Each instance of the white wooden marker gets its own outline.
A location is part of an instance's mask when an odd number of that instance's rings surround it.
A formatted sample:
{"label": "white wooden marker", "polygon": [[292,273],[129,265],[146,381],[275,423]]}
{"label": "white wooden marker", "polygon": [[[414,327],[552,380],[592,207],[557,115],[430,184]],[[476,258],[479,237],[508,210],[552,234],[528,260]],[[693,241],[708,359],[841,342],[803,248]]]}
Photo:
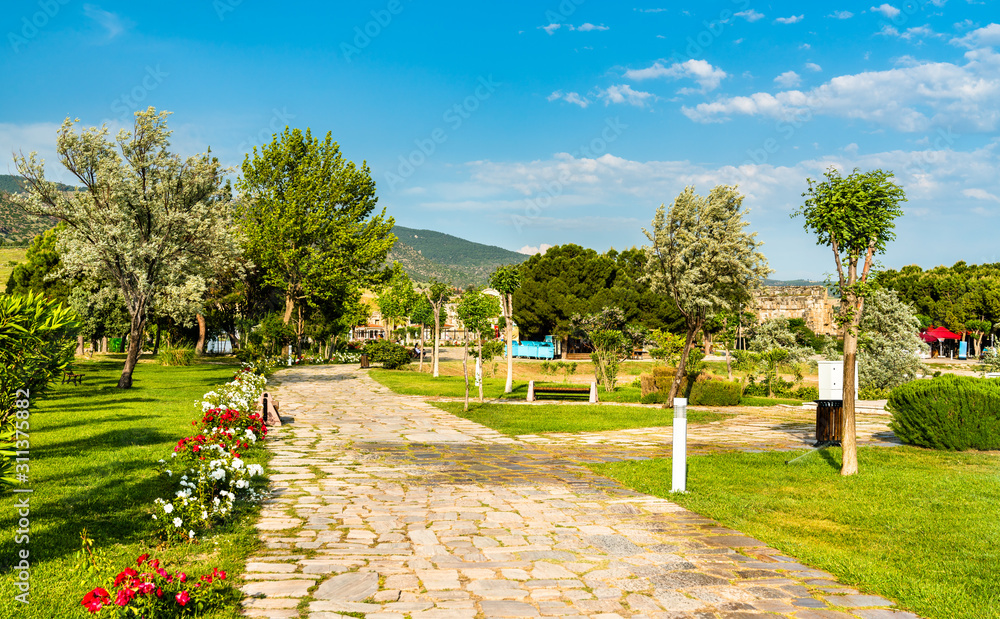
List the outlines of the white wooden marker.
{"label": "white wooden marker", "polygon": [[686,412],[687,398],[674,398],[673,403],[674,416],[673,423],[672,468],[672,492],[686,492],[686,455],[687,421]]}

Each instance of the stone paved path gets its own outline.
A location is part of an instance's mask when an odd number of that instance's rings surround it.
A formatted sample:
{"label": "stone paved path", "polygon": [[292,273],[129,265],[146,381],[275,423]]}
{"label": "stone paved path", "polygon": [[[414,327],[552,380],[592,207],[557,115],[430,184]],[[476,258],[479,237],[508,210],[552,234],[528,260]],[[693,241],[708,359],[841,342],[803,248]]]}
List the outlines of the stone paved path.
{"label": "stone paved path", "polygon": [[[514,439],[444,412],[415,398],[394,395],[351,366],[316,366],[284,370],[277,377],[281,415],[295,419],[271,435],[273,492],[258,524],[266,548],[247,565],[245,615],[256,617],[415,619],[558,617],[562,618],[687,617],[907,618],[915,615],[893,610],[891,602],[839,585],[830,574],[809,568],[755,540],[661,499],[636,493],[589,471],[581,462],[647,456],[663,449],[664,431],[650,441],[648,431]],[[803,415],[784,422],[755,419],[704,429],[692,425],[692,443],[728,440],[733,447],[802,446]],[[876,421],[868,421],[875,442],[884,439]]]}

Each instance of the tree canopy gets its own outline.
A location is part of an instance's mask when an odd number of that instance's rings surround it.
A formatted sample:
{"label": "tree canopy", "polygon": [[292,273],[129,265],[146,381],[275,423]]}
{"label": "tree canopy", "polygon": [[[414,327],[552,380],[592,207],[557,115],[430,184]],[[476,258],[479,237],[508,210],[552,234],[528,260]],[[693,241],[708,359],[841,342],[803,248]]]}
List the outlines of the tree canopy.
{"label": "tree canopy", "polygon": [[128,352],[118,387],[131,388],[133,370],[140,353],[148,310],[168,288],[185,286],[190,278],[216,266],[216,260],[237,254],[229,219],[228,195],[223,186],[224,168],[207,152],[184,159],[169,151],[168,113],[151,108],[136,113],[133,130],[121,130],[114,141],[109,140],[107,126],[76,130],[76,123],[67,118],[56,137],[59,162],[83,184],[84,190],[65,194],[56,184],[46,180],[44,167],[35,154],[15,156],[16,167],[24,179],[27,194],[16,195],[12,199],[29,213],[54,217],[68,224],[59,237],[58,250],[67,273],[115,282],[131,317]]}
{"label": "tree canopy", "polygon": [[751,301],[753,290],[759,287],[770,271],[765,258],[757,249],[762,245],[756,239],[756,234],[744,230],[749,224],[744,219],[747,212],[742,205],[743,197],[734,186],[718,185],[705,197],[696,194],[694,188],[689,186],[675,199],[667,211],[662,204],[656,211],[651,232],[643,230],[653,245],[647,249],[647,273],[656,290],[671,298],[684,319],[686,330],[686,340],[667,402],[671,406],[685,372],[685,365],[696,336],[711,315],[724,311],[734,312]]}

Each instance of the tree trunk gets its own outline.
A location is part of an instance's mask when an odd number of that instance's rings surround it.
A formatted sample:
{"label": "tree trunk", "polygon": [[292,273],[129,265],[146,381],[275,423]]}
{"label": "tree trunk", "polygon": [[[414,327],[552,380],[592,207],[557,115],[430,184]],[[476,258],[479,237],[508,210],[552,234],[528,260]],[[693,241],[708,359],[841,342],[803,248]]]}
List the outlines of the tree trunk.
{"label": "tree trunk", "polygon": [[230,332],[227,332],[227,337],[229,338],[232,352],[235,352],[239,347],[239,343],[234,333]]}
{"label": "tree trunk", "polygon": [[675,376],[671,386],[667,400],[663,405],[664,408],[672,408],[674,399],[677,395],[681,381],[684,375],[687,361],[690,351],[693,347],[693,343],[698,331],[702,326],[699,324],[689,328],[686,337],[685,345],[679,360]]}
{"label": "tree trunk", "polygon": [[505,393],[512,393],[513,366],[512,349],[512,294],[503,295],[503,302],[506,306],[505,309],[505,333],[507,348],[507,374],[505,386]]}
{"label": "tree trunk", "polygon": [[197,355],[203,355],[205,351],[205,347],[207,331],[207,327],[206,320],[203,314],[199,313],[195,315],[198,324],[199,332],[198,340],[195,349]]}
{"label": "tree trunk", "polygon": [[82,335],[78,335],[77,340],[77,348],[75,352],[75,356],[82,356],[84,353],[84,338]]}
{"label": "tree trunk", "polygon": [[285,302],[285,309],[283,317],[283,324],[287,325],[290,321],[295,304],[295,301],[290,291],[286,293]]}
{"label": "tree trunk", "polygon": [[464,340],[463,370],[465,386],[465,391],[464,410],[468,412],[469,406],[469,383],[467,362],[468,360],[468,346],[467,331]]}
{"label": "tree trunk", "polygon": [[[844,328],[843,389],[843,404],[842,408],[843,418],[842,459],[841,475],[846,476],[858,474],[855,402],[856,400],[856,367],[858,332],[858,327],[860,320],[861,309],[858,309],[852,319],[848,321]],[[850,306],[856,304],[855,297],[851,294],[846,300]]]}
{"label": "tree trunk", "polygon": [[140,305],[132,316],[130,328],[129,341],[126,360],[119,380],[117,386],[121,389],[128,389],[132,387],[132,375],[140,354],[143,335],[146,321],[144,305]]}
{"label": "tree trunk", "polygon": [[440,329],[440,313],[438,307],[432,305],[435,323],[432,359],[432,373],[433,377],[439,377],[439,351]]}
{"label": "tree trunk", "polygon": [[480,370],[479,375],[479,399],[480,403],[484,403],[484,383],[483,376],[484,372],[483,359],[483,348],[482,335],[480,332],[478,340],[478,350],[479,356],[477,362],[477,366]]}
{"label": "tree trunk", "polygon": [[418,341],[420,346],[420,351],[418,367],[418,372],[422,373],[422,369],[424,356],[424,324],[420,322],[420,329]]}
{"label": "tree trunk", "polygon": [[731,360],[730,347],[728,341],[726,344],[726,362],[728,378],[729,382],[733,380],[732,367]]}
{"label": "tree trunk", "polygon": [[296,355],[301,357],[302,351],[302,344],[304,329],[303,311],[302,304],[298,304],[297,311],[296,336]]}

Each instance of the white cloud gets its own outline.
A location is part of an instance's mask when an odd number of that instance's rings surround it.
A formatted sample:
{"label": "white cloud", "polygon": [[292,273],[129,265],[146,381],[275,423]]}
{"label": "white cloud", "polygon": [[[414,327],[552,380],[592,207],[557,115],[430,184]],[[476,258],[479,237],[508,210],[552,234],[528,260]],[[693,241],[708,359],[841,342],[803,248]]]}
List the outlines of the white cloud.
{"label": "white cloud", "polygon": [[565,93],[558,89],[547,97],[548,101],[562,100],[568,103],[580,106],[582,108],[586,108],[591,102],[587,99],[576,92],[571,92]]}
{"label": "white cloud", "polygon": [[114,13],[106,11],[95,5],[89,4],[84,4],[84,15],[105,29],[108,40],[115,38],[124,32],[131,24]]}
{"label": "white cloud", "polygon": [[844,10],[836,10],[831,13],[828,17],[843,20],[852,18],[854,15],[852,12]]}
{"label": "white cloud", "polygon": [[800,76],[794,71],[786,71],[775,78],[774,81],[777,85],[783,88],[793,88],[799,86],[802,81]]}
{"label": "white cloud", "polygon": [[901,13],[900,9],[886,3],[884,3],[877,7],[872,7],[869,9],[873,12],[882,14],[885,18],[891,19],[895,17]]}
{"label": "white cloud", "polygon": [[636,8],[635,11],[643,13],[658,13],[667,11],[669,9],[663,8],[656,8],[642,9]]}
{"label": "white cloud", "polygon": [[799,22],[804,19],[804,14],[802,15],[784,17],[778,18],[774,20],[774,23],[779,24],[794,24]]}
{"label": "white cloud", "polygon": [[945,36],[934,31],[927,24],[922,26],[909,28],[899,36],[905,40],[910,40],[914,38],[939,38]]}
{"label": "white cloud", "polygon": [[960,38],[953,38],[950,42],[955,45],[971,48],[987,46],[995,46],[1000,45],[1000,24],[994,23],[989,24],[989,25],[970,32]]}
{"label": "white cloud", "polygon": [[634,90],[627,84],[614,85],[602,90],[598,91],[597,96],[604,100],[606,106],[612,103],[621,104],[626,104],[638,107],[645,107],[647,103],[656,98],[652,93]]}
{"label": "white cloud", "polygon": [[816,72],[821,72],[823,68],[819,65],[815,63],[809,62],[804,65],[806,69]]}
{"label": "white cloud", "polygon": [[1000,196],[991,193],[981,188],[972,188],[970,189],[966,189],[962,191],[962,195],[974,199],[979,200],[996,202],[1000,203]]}
{"label": "white cloud", "polygon": [[559,23],[551,23],[546,26],[540,26],[539,28],[543,30],[548,34],[551,35],[563,25]]}
{"label": "white cloud", "polygon": [[552,245],[543,243],[536,247],[526,245],[517,250],[518,253],[529,255],[543,254],[549,249],[554,246]]}
{"label": "white cloud", "polygon": [[976,24],[970,19],[967,18],[962,21],[954,23],[953,25],[956,30],[966,30],[973,27]]}
{"label": "white cloud", "polygon": [[908,132],[926,131],[934,127],[946,127],[961,132],[993,132],[1000,127],[1000,55],[988,49],[966,52],[967,64],[960,65],[943,62],[917,62],[889,70],[838,76],[822,85],[807,91],[790,90],[776,93],[758,92],[748,96],[732,97],[681,109],[690,119],[700,122],[715,122],[727,120],[734,115],[764,116],[781,120],[796,117],[821,115],[866,121]]}
{"label": "white cloud", "polygon": [[765,17],[765,15],[753,9],[749,9],[749,10],[737,12],[734,16],[740,17],[751,23],[759,20]]}
{"label": "white cloud", "polygon": [[605,31],[610,28],[602,24],[601,25],[597,25],[590,23],[585,23],[580,26],[576,27],[577,31],[585,32],[592,31]]}
{"label": "white cloud", "polygon": [[706,92],[716,89],[724,78],[728,76],[726,72],[704,60],[691,59],[681,63],[675,63],[666,67],[661,61],[657,61],[651,66],[644,69],[631,69],[626,71],[625,77],[629,79],[640,80],[659,78],[670,78],[674,79],[687,78],[692,79],[701,86],[701,92]]}
{"label": "white cloud", "polygon": [[881,29],[875,34],[878,36],[899,36],[899,31],[895,27],[888,24],[883,24]]}

